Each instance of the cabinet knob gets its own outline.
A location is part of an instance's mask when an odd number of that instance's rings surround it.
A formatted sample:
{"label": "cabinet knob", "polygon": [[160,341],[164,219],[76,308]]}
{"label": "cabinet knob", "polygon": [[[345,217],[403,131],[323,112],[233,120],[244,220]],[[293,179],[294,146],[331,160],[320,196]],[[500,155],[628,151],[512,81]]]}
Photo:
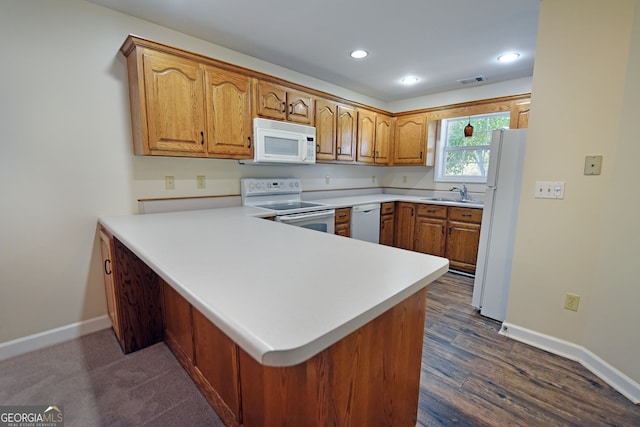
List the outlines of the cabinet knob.
{"label": "cabinet knob", "polygon": [[109,268],[108,270],[108,266],[110,266],[111,261],[110,259],[106,259],[104,262],[104,271],[106,275],[111,275],[112,272]]}
{"label": "cabinet knob", "polygon": [[200,132],[201,136],[201,145],[205,146],[204,145],[204,132],[202,131]]}
{"label": "cabinet knob", "polygon": [[286,102],[283,101],[282,104],[282,113],[285,113],[286,111]]}
{"label": "cabinet knob", "polygon": [[290,103],[290,109],[289,114],[293,115],[292,114],[295,112],[293,110],[294,106],[293,108],[293,103]]}
{"label": "cabinet knob", "polygon": [[248,137],[248,148],[250,149],[252,144],[251,141],[251,137]]}

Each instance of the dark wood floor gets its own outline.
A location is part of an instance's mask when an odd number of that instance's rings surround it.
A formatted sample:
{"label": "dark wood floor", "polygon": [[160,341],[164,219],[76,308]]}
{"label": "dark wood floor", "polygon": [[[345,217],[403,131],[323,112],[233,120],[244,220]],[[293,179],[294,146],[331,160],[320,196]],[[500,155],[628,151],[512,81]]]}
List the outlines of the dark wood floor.
{"label": "dark wood floor", "polygon": [[635,405],[579,364],[507,338],[498,334],[500,323],[480,316],[470,304],[473,279],[449,273],[429,286],[427,306],[418,421],[421,426],[456,425],[483,426],[640,426],[640,406]]}

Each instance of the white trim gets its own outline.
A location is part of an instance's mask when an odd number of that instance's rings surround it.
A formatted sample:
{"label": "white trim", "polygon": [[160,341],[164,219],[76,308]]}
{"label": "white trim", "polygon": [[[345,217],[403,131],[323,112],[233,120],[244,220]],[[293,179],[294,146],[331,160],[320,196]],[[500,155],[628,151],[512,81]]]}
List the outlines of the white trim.
{"label": "white trim", "polygon": [[611,386],[635,404],[640,404],[640,385],[632,379],[584,347],[577,345],[573,343],[515,325],[504,322],[499,333],[510,338],[533,346],[555,354],[578,362]]}
{"label": "white trim", "polygon": [[110,321],[107,315],[103,315],[95,318],[67,325],[46,331],[2,343],[0,343],[0,361],[36,350],[60,343],[111,327]]}

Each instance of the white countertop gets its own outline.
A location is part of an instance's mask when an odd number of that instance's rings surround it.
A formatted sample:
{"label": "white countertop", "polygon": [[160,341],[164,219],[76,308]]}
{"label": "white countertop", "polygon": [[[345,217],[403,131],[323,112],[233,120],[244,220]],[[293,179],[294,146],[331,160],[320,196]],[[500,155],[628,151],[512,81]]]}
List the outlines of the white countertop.
{"label": "white countertop", "polygon": [[[323,233],[257,218],[269,212],[260,208],[235,207],[229,208],[137,215],[102,217],[99,222],[156,272],[197,309],[261,364],[272,366],[291,366],[307,360],[421,289],[448,270],[447,259]],[[369,203],[378,196],[380,201],[390,196],[397,201],[399,196],[381,195],[365,196]]]}
{"label": "white countertop", "polygon": [[363,204],[374,203],[379,203],[401,201],[407,202],[428,204],[432,204],[483,209],[484,205],[482,201],[464,202],[460,202],[452,200],[430,200],[433,198],[422,196],[415,196],[391,194],[373,194],[357,196],[320,199],[313,199],[314,202],[323,203],[335,208],[350,207]]}

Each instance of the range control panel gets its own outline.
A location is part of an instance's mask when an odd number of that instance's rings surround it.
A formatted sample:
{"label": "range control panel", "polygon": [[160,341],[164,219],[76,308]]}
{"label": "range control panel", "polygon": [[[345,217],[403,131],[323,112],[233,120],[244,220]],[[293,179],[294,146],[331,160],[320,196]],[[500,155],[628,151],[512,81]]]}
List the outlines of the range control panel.
{"label": "range control panel", "polygon": [[276,194],[289,194],[293,193],[298,194],[302,192],[301,183],[299,179],[293,178],[279,178],[273,179],[251,178],[241,179],[241,194],[243,197],[249,195]]}

